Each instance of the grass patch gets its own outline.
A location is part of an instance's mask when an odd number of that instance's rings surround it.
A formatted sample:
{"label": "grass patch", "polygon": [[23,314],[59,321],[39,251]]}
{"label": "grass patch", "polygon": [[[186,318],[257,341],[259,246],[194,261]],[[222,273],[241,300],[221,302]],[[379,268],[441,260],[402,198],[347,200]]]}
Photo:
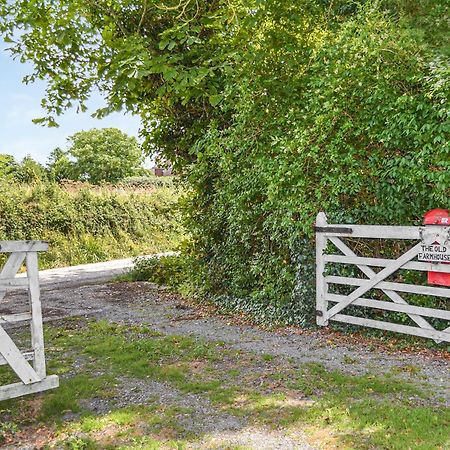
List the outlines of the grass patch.
{"label": "grass patch", "polygon": [[[154,380],[170,384],[181,392],[202,396],[210,400],[213,408],[242,417],[244,423],[306,431],[318,445],[334,445],[339,448],[432,449],[446,447],[450,418],[448,409],[436,406],[436,398],[431,402],[431,392],[415,383],[400,380],[394,371],[384,376],[352,375],[328,370],[321,364],[305,364],[298,370],[296,360],[227,350],[223,343],[207,342],[190,337],[163,335],[145,326],[129,326],[100,322],[86,322],[74,320],[66,322],[64,327],[46,326],[46,336],[51,370],[62,375],[60,388],[41,395],[0,403],[0,421],[6,425],[0,431],[0,440],[11,436],[20,428],[41,423],[56,427],[58,435],[57,448],[83,449],[110,448],[183,448],[201,438],[186,431],[179,421],[181,415],[191,414],[192,410],[160,403],[156,397],[140,405],[114,409],[113,402],[120,392],[122,379]],[[111,411],[105,414],[94,414],[86,408],[82,399],[108,399],[111,403]],[[416,375],[416,368],[406,367],[400,374]],[[2,367],[0,380],[6,376]],[[76,369],[70,368],[76,360]]]}
{"label": "grass patch", "polygon": [[415,384],[409,383],[392,377],[388,375],[382,378],[378,376],[367,375],[355,376],[348,375],[336,370],[332,371],[328,371],[322,364],[312,363],[305,365],[303,369],[299,371],[296,379],[291,386],[308,396],[319,392],[323,393],[332,391],[334,396],[341,397],[345,397],[352,396],[356,398],[363,396],[375,394],[382,395],[391,395],[400,394],[404,396],[414,396],[426,397],[426,393]]}
{"label": "grass patch", "polygon": [[[159,405],[155,404],[147,406],[134,406],[122,408],[100,416],[91,414],[83,417],[79,420],[68,425],[61,430],[58,444],[68,446],[74,434],[81,436],[82,442],[88,443],[93,448],[143,448],[181,448],[185,446],[183,440],[171,439],[175,436],[184,436],[190,439],[196,439],[180,427],[177,418],[178,414],[186,412],[186,408],[181,408]],[[151,435],[158,436],[158,439],[152,438]]]}
{"label": "grass patch", "polygon": [[294,395],[273,394],[264,396],[252,395],[237,408],[241,414],[249,416],[257,423],[263,423],[277,428],[281,426],[293,429],[307,427],[311,435],[320,435],[320,443],[324,443],[324,434],[339,448],[371,449],[375,448],[398,449],[412,448],[427,449],[443,448],[448,443],[450,416],[448,409],[417,405],[417,399],[427,400],[428,393],[416,385],[390,377],[385,378],[367,375],[357,376],[344,374],[338,371],[327,371],[325,367],[319,364],[309,364],[299,371],[293,371],[291,375],[295,380],[288,383],[288,387],[301,394],[300,399]]}
{"label": "grass patch", "polygon": [[113,382],[113,378],[109,376],[99,376],[94,378],[89,374],[82,373],[66,380],[62,383],[59,388],[50,392],[44,396],[40,412],[37,419],[44,422],[55,421],[60,421],[65,413],[78,413],[84,410],[79,404],[79,400],[88,398],[106,396],[109,389]]}

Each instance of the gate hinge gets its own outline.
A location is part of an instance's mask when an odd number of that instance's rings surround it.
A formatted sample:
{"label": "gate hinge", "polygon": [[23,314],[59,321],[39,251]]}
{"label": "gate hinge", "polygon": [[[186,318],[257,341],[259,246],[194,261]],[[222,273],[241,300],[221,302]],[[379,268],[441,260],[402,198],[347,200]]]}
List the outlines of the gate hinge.
{"label": "gate hinge", "polygon": [[318,226],[314,226],[314,230],[317,232],[331,233],[336,234],[351,234],[353,233],[353,229],[349,227],[338,227],[328,226],[324,227]]}

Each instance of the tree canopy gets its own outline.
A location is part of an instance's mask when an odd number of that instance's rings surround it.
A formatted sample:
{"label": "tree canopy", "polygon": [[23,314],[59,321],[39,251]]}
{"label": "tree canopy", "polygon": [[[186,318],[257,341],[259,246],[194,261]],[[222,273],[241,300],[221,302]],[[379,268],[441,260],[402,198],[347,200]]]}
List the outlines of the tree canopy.
{"label": "tree canopy", "polygon": [[142,169],[143,155],[135,137],[129,136],[118,129],[112,128],[104,128],[78,132],[68,138],[69,144],[68,150],[55,149],[50,156],[48,167],[51,178],[58,180],[67,179],[85,181],[95,184],[103,182],[115,183],[131,176],[141,175]]}
{"label": "tree canopy", "polygon": [[174,164],[189,185],[186,213],[191,239],[190,250],[197,265],[192,272],[193,282],[209,293],[291,308],[295,317],[302,299],[311,306],[313,283],[311,252],[312,223],[317,212],[322,209],[339,222],[410,224],[419,221],[422,213],[433,207],[448,207],[450,177],[450,64],[449,3],[438,0],[299,0],[215,0],[211,1],[169,0],[162,2],[155,0],[64,0],[12,1],[0,0],[0,29],[10,44],[12,54],[33,62],[35,70],[26,81],[42,78],[47,80],[48,92],[43,104],[49,114],[42,120],[52,125],[57,115],[74,104],[82,110],[94,85],[104,94],[107,104],[97,115],[124,108],[141,116],[144,145],[148,152],[157,152]]}
{"label": "tree canopy", "polygon": [[18,181],[24,183],[32,183],[46,177],[46,172],[44,166],[37,162],[29,155],[25,157],[18,163],[12,155],[4,154],[0,154],[0,179],[6,179]]}
{"label": "tree canopy", "polygon": [[19,167],[18,163],[16,162],[14,157],[10,155],[6,154],[0,154],[0,178],[13,178]]}
{"label": "tree canopy", "polygon": [[48,114],[37,121],[56,126],[56,116],[73,106],[85,111],[87,99],[95,86],[106,98],[107,105],[95,113],[98,117],[123,108],[141,116],[148,150],[165,150],[169,158],[175,160],[178,156],[189,159],[189,148],[211,119],[211,109],[221,101],[224,91],[224,75],[239,56],[237,52],[240,16],[249,10],[250,4],[244,9],[240,1],[232,0],[164,2],[157,0],[107,0],[94,1],[76,0],[2,1],[0,3],[0,28],[14,56],[34,62],[34,72],[25,78],[28,83],[40,78],[47,81],[47,95],[42,104]]}

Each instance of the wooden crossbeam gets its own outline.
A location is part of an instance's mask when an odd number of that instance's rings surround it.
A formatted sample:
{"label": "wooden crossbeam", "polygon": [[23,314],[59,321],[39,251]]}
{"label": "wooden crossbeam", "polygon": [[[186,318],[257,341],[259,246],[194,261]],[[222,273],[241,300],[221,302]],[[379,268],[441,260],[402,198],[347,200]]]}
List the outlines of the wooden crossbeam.
{"label": "wooden crossbeam", "polygon": [[[25,360],[30,361],[34,359],[34,351],[30,350],[26,350],[28,351],[23,351],[22,354],[25,359]],[[0,354],[0,365],[4,365],[8,364],[8,360],[7,362]]]}
{"label": "wooden crossbeam", "polygon": [[28,282],[27,278],[21,278],[0,279],[0,291],[5,291],[20,288],[24,288],[28,287]]}
{"label": "wooden crossbeam", "polygon": [[393,261],[391,265],[383,269],[371,278],[366,280],[362,280],[362,284],[350,294],[348,295],[346,299],[332,307],[329,311],[325,313],[325,319],[329,319],[334,315],[340,312],[358,298],[374,287],[384,279],[395,272],[407,262],[409,261],[417,255],[421,247],[421,243],[418,243],[397,259]]}
{"label": "wooden crossbeam", "polygon": [[[324,256],[324,262],[343,264],[360,265],[378,267],[387,267],[392,261],[392,259],[376,258],[345,255],[328,254]],[[400,268],[402,269],[409,270],[413,270],[425,272],[432,271],[442,273],[450,273],[450,264],[446,264],[425,262],[410,261]]]}
{"label": "wooden crossbeam", "polygon": [[39,381],[43,377],[39,377],[35,370],[31,367],[13,341],[0,325],[0,353],[20,379],[25,385]]}
{"label": "wooden crossbeam", "polygon": [[57,375],[51,375],[36,383],[25,385],[21,383],[17,383],[4,386],[0,386],[0,401],[14,398],[26,395],[40,392],[51,389],[57,388],[59,385],[59,380]]}
{"label": "wooden crossbeam", "polygon": [[5,253],[23,252],[27,252],[48,251],[48,243],[43,241],[29,240],[17,240],[15,241],[0,241],[0,252]]}
{"label": "wooden crossbeam", "polygon": [[[405,305],[409,304],[397,293],[393,290],[385,289],[381,283],[378,287],[395,303]],[[351,257],[355,257],[356,255],[347,245],[337,238],[330,238],[331,242],[341,251],[343,252],[345,256]],[[416,314],[410,313],[409,316],[416,324],[423,328],[428,329],[434,329],[434,327],[427,322],[424,318]],[[365,265],[357,264],[357,266],[366,276],[371,277],[375,276],[375,272],[370,268]],[[401,267],[404,267],[407,263]]]}
{"label": "wooden crossbeam", "polygon": [[[408,303],[402,304],[360,297],[352,303],[352,305],[384,310],[404,313],[410,315],[420,315],[437,318],[445,320],[450,320],[450,311],[407,304]],[[326,301],[337,303],[346,298],[346,296],[328,293],[326,296]]]}
{"label": "wooden crossbeam", "polygon": [[[408,293],[425,295],[439,297],[450,298],[450,289],[430,286],[417,286],[412,284],[393,282],[381,282],[375,287],[385,292],[386,290],[395,291]],[[343,285],[360,286],[364,285],[367,280],[358,278],[335,276],[327,276],[325,279],[327,283]]]}
{"label": "wooden crossbeam", "polygon": [[8,314],[4,315],[0,315],[0,324],[20,322],[23,321],[31,320],[31,313],[29,312],[23,312],[25,313]]}
{"label": "wooden crossbeam", "polygon": [[392,323],[376,320],[357,317],[341,314],[337,314],[329,320],[363,326],[367,326],[373,328],[390,331],[427,338],[430,338],[438,342],[450,342],[450,333],[446,331],[438,331],[434,329],[425,329],[417,327]]}
{"label": "wooden crossbeam", "polygon": [[[401,226],[403,227],[386,225],[338,225],[344,230],[338,233],[340,237],[364,238],[371,239],[388,239],[411,240],[415,240],[420,239],[420,231],[418,227],[410,226]],[[329,237],[336,236],[337,233],[332,231],[338,226],[336,224],[321,223],[319,224],[316,220],[316,226],[319,226],[322,231],[319,233],[325,237]],[[317,217],[319,217],[319,214],[325,214],[320,212]],[[348,232],[344,232],[347,228]]]}
{"label": "wooden crossbeam", "polygon": [[[26,252],[17,252],[11,254],[8,258],[0,273],[0,284],[2,280],[13,278],[21,267],[24,260],[26,256]],[[4,297],[7,290],[6,288],[0,288],[0,302]]]}

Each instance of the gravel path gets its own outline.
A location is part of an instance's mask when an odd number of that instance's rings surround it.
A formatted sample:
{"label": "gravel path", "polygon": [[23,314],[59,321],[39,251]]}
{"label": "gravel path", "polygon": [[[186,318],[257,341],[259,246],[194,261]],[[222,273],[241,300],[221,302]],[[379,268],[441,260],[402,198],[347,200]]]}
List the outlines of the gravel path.
{"label": "gravel path", "polygon": [[[321,363],[330,370],[337,369],[350,374],[383,374],[398,368],[399,375],[407,379],[420,375],[420,379],[428,380],[436,390],[436,394],[445,398],[450,405],[450,381],[448,360],[425,355],[407,353],[393,354],[369,348],[360,344],[339,343],[324,331],[309,331],[301,332],[295,329],[289,329],[278,332],[265,331],[248,325],[239,325],[229,321],[226,317],[210,316],[205,312],[187,304],[176,295],[170,294],[164,289],[150,283],[111,283],[62,288],[53,286],[43,287],[42,297],[44,321],[59,320],[69,316],[88,316],[120,323],[144,323],[156,330],[166,334],[198,336],[210,340],[225,342],[229,348],[265,354],[293,357],[299,365],[312,362]],[[27,308],[27,297],[22,294],[15,294],[6,298],[6,303],[2,303],[2,312],[17,312]],[[411,374],[410,367],[416,368]]]}
{"label": "gravel path", "polygon": [[[78,265],[54,269],[41,270],[39,273],[40,284],[42,289],[65,289],[76,286],[107,282],[122,274],[126,273],[133,265],[134,258],[121,259],[104,262]],[[173,255],[177,252],[166,252],[150,255],[143,256],[147,258]],[[26,277],[25,273],[17,275],[19,277]]]}
{"label": "gravel path", "polygon": [[[226,348],[291,358],[299,367],[303,364],[313,362],[322,364],[330,370],[335,369],[351,374],[384,374],[396,370],[399,376],[412,381],[428,384],[434,391],[437,398],[444,398],[448,406],[450,402],[449,365],[447,360],[427,354],[393,354],[369,348],[356,342],[342,343],[325,331],[302,331],[295,329],[289,329],[278,332],[265,331],[251,326],[233,323],[229,318],[211,315],[206,311],[185,303],[180,297],[150,283],[117,283],[80,285],[81,281],[75,275],[82,272],[72,270],[66,279],[59,274],[59,279],[43,281],[42,296],[44,321],[58,321],[71,316],[81,316],[112,321],[117,323],[146,324],[153,329],[169,335],[189,335],[215,341],[223,341]],[[313,449],[302,433],[288,434],[284,431],[248,426],[241,419],[217,410],[204,397],[179,392],[170,385],[150,380],[123,380],[126,387],[115,400],[114,407],[141,403],[156,397],[160,403],[191,408],[193,413],[181,418],[181,422],[186,429],[201,433],[203,441],[195,443],[195,448],[232,448],[241,447],[259,449]],[[21,293],[9,294],[1,305],[1,313],[18,312],[27,308],[27,296]],[[97,400],[89,406],[93,411],[101,413],[110,410],[112,406],[105,400]],[[88,275],[88,282],[95,282],[95,277]],[[111,278],[107,268],[103,276]]]}

